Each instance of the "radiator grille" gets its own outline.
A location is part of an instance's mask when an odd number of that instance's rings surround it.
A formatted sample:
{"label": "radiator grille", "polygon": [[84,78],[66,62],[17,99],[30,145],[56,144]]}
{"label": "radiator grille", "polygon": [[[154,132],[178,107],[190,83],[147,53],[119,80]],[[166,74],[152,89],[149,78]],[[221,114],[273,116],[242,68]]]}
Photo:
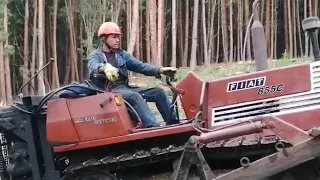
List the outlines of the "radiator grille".
{"label": "radiator grille", "polygon": [[315,62],[310,65],[311,75],[312,89],[315,90],[320,90],[320,62]]}

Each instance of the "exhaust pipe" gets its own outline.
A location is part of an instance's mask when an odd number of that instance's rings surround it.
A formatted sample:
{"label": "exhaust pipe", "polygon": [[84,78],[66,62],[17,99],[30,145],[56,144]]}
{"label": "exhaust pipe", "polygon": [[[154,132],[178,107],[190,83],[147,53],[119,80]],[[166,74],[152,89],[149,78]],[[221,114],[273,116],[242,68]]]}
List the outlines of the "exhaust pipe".
{"label": "exhaust pipe", "polygon": [[320,59],[320,53],[318,41],[317,34],[318,30],[320,27],[320,21],[318,17],[309,17],[304,19],[303,18],[301,25],[302,23],[302,26],[303,30],[307,32],[307,33],[310,38],[313,50],[314,59],[315,61],[319,61]]}
{"label": "exhaust pipe", "polygon": [[256,71],[259,71],[263,70],[268,69],[267,54],[267,50],[266,41],[265,37],[264,28],[262,24],[259,20],[258,16],[257,7],[260,0],[255,0],[252,6],[253,12],[253,24],[251,28],[252,38],[253,46],[254,56],[256,67]]}

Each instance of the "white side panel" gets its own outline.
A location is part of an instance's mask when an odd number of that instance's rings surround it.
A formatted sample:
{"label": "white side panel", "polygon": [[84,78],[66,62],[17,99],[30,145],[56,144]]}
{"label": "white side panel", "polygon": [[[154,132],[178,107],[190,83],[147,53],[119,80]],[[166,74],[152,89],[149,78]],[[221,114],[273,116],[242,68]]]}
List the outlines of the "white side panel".
{"label": "white side panel", "polygon": [[310,68],[311,91],[295,94],[278,97],[271,98],[262,100],[254,101],[226,106],[215,108],[212,109],[212,120],[211,124],[222,124],[229,123],[235,121],[240,121],[252,119],[258,116],[273,115],[278,115],[315,109],[320,107],[320,62],[314,62],[310,64]]}

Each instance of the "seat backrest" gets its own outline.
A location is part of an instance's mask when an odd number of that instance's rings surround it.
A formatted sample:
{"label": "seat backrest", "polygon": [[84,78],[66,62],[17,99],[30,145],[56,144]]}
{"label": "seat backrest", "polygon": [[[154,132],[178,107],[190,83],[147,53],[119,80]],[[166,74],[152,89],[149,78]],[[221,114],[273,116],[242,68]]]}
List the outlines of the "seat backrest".
{"label": "seat backrest", "polygon": [[62,92],[59,96],[61,98],[77,98],[89,96],[98,94],[96,93],[98,92],[84,87],[89,87],[91,86],[90,83],[82,84],[80,84],[76,82],[73,82],[69,85],[77,85],[77,87],[70,87]]}

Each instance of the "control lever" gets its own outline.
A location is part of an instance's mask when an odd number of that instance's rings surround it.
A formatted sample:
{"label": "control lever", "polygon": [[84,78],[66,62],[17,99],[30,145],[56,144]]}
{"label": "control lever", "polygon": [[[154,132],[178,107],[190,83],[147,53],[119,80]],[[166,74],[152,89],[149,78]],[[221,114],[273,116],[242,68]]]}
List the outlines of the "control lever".
{"label": "control lever", "polygon": [[49,62],[46,64],[35,74],[24,84],[21,86],[19,91],[20,91],[19,95],[18,95],[21,99],[23,96],[23,94],[22,89],[29,83],[42,71],[49,65],[54,62],[54,60],[52,57]]}
{"label": "control lever", "polygon": [[176,75],[176,71],[168,71],[165,73],[166,77],[166,83],[170,86],[172,86],[171,82],[173,82],[177,81],[177,79],[175,75]]}

